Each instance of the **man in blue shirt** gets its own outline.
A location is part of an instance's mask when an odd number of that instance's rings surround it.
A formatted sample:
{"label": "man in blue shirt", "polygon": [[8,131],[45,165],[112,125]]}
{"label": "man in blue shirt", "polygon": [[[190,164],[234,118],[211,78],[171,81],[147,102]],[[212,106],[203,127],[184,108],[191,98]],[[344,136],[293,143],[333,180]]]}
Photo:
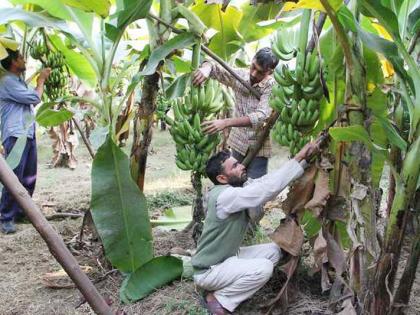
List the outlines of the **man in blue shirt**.
{"label": "man in blue shirt", "polygon": [[[0,62],[6,73],[0,77],[0,125],[2,142],[6,157],[10,154],[18,138],[26,135],[26,144],[19,163],[14,171],[22,184],[28,191],[31,197],[35,187],[37,167],[37,155],[35,135],[34,105],[40,103],[42,94],[44,89],[44,84],[49,75],[51,70],[48,68],[42,70],[37,80],[37,85],[35,89],[29,88],[26,84],[22,76],[26,69],[25,61],[20,52],[7,49],[8,56]],[[22,215],[22,211],[14,199],[6,189],[3,189],[0,204],[0,219],[2,232],[7,234],[16,232],[15,219]]]}

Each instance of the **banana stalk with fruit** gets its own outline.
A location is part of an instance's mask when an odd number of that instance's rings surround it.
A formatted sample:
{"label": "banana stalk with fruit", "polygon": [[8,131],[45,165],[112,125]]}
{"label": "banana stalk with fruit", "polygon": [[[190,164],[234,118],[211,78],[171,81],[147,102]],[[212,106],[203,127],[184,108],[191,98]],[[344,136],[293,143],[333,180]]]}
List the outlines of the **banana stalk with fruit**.
{"label": "banana stalk with fruit", "polygon": [[65,69],[64,57],[62,53],[58,51],[53,51],[48,45],[45,38],[43,39],[38,39],[33,45],[30,49],[30,54],[33,59],[41,61],[45,67],[51,68],[51,72],[48,78],[45,83],[45,93],[49,101],[52,101],[64,96],[67,94],[68,77],[67,73]]}
{"label": "banana stalk with fruit", "polygon": [[288,47],[280,32],[278,32],[272,44],[272,49],[279,58],[284,61],[289,61],[296,57],[296,66],[294,70],[289,69],[287,65],[278,66],[274,73],[274,78],[278,84],[273,87],[270,102],[270,106],[277,111],[280,115],[273,129],[273,139],[283,146],[289,147],[290,153],[294,156],[310,139],[310,134],[319,118],[320,108],[320,104],[324,95],[323,87],[321,83],[321,73],[320,60],[315,52],[306,53],[306,49],[310,16],[310,12],[308,9],[303,15],[301,25],[299,39],[299,44],[297,49]]}
{"label": "banana stalk with fruit", "polygon": [[[196,196],[193,207],[193,221],[191,226],[193,229],[193,237],[196,241],[201,234],[202,222],[204,218],[204,213],[202,197],[202,184],[201,179],[205,174],[205,169],[208,158],[216,148],[220,141],[220,135],[205,135],[201,129],[201,123],[207,120],[213,119],[224,108],[224,100],[221,86],[216,81],[210,80],[202,86],[196,88],[191,84],[190,90],[185,96],[174,101],[173,106],[174,120],[166,115],[166,122],[171,127],[169,131],[175,141],[176,147],[176,165],[182,170],[191,170],[191,182],[196,192]],[[199,64],[201,48],[201,44],[197,43],[193,48],[192,65],[192,69],[195,70]]]}

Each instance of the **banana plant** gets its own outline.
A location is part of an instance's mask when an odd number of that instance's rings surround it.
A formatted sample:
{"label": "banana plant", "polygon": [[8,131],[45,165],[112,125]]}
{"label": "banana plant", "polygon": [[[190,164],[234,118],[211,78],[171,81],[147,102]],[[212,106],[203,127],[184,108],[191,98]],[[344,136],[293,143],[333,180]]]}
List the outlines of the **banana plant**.
{"label": "banana plant", "polygon": [[[415,2],[405,1],[401,5],[388,7],[369,1],[350,1],[348,7],[343,5],[341,1],[323,0],[319,1],[301,1],[285,4],[284,11],[288,7],[317,9],[326,12],[329,18],[320,41],[320,49],[327,71],[326,80],[330,93],[330,100],[322,106],[318,127],[320,131],[337,117],[340,125],[329,129],[334,142],[330,149],[335,155],[335,164],[330,176],[331,191],[330,206],[338,206],[334,193],[346,197],[349,212],[344,218],[347,224],[343,235],[349,242],[352,254],[350,259],[348,284],[344,292],[351,288],[365,311],[377,314],[393,313],[397,314],[400,303],[407,303],[413,280],[413,272],[417,265],[419,255],[418,240],[413,242],[413,252],[410,265],[406,267],[404,282],[394,291],[395,272],[402,243],[409,204],[413,200],[419,179],[419,162],[413,158],[418,152],[418,118],[416,112],[418,108],[418,68],[408,49],[411,37],[418,35],[418,24],[415,17],[418,12]],[[377,241],[376,213],[379,208],[378,198],[379,180],[382,174],[385,160],[390,166],[396,183],[396,190],[382,244]],[[395,71],[394,78],[386,83],[393,84],[392,94],[397,94],[395,118],[389,114],[389,101],[379,87],[385,82],[381,75],[379,59],[384,57]],[[316,231],[325,228],[320,224],[314,224],[314,217],[305,215],[304,221],[311,235],[315,236]],[[335,234],[343,229],[343,225],[331,219],[326,224],[327,232]],[[338,252],[330,257],[330,251],[328,256],[333,267],[343,271]],[[333,298],[343,286],[343,278],[332,285],[330,294]],[[404,107],[407,114],[409,127],[406,134],[400,123]],[[400,153],[401,168],[394,164],[389,155],[393,150]],[[338,251],[340,243],[326,237],[327,244]],[[379,37],[378,28],[385,29],[392,41]],[[394,306],[389,303],[389,288],[395,296]]]}
{"label": "banana plant", "polygon": [[[149,274],[149,277],[155,277],[154,285],[159,286],[180,276],[180,265],[182,273],[182,262],[160,258],[158,263],[154,263],[151,228],[144,196],[129,175],[129,161],[126,155],[115,143],[117,118],[127,99],[141,81],[144,74],[134,76],[127,88],[125,95],[118,97],[113,91],[123,77],[113,75],[113,65],[117,50],[123,39],[127,27],[135,21],[146,17],[152,5],[152,0],[135,1],[117,1],[115,14],[108,16],[110,2],[106,0],[96,1],[90,5],[72,1],[58,1],[16,0],[15,3],[33,3],[45,9],[49,14],[38,12],[30,12],[17,8],[8,9],[0,14],[0,24],[21,21],[32,27],[45,27],[53,45],[64,54],[66,63],[72,73],[77,76],[86,84],[96,89],[98,96],[96,100],[69,96],[44,104],[38,114],[44,125],[52,125],[57,123],[57,115],[49,108],[58,102],[71,111],[69,103],[81,101],[91,104],[98,112],[106,128],[105,139],[95,155],[92,168],[92,195],[91,199],[92,215],[96,227],[104,245],[105,253],[111,264],[130,275],[122,288],[122,300],[131,301],[142,297],[153,289],[153,285],[142,288],[145,283],[143,278],[140,287],[142,292],[140,297],[135,293],[132,284],[138,289],[138,278],[135,274],[142,274],[144,268],[168,269],[164,278]],[[77,48],[70,48],[65,45],[66,40]],[[94,29],[99,35],[94,34]]]}

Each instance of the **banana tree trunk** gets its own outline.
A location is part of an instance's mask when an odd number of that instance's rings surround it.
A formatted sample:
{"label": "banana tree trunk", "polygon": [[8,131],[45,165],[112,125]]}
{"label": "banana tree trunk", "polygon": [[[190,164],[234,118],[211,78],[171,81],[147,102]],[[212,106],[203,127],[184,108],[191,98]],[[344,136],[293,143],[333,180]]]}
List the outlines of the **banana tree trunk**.
{"label": "banana tree trunk", "polygon": [[398,287],[396,291],[390,313],[392,315],[398,315],[403,313],[402,309],[408,305],[410,299],[410,295],[415,278],[416,272],[420,257],[420,229],[417,229],[416,237],[413,242],[409,256]]}
{"label": "banana tree trunk", "polygon": [[148,152],[152,137],[153,115],[156,108],[156,102],[159,85],[159,80],[160,76],[156,71],[154,74],[145,77],[143,87],[141,101],[137,108],[136,115],[134,122],[134,126],[133,143],[130,156],[131,168],[131,175],[142,192],[144,188],[144,184],[146,167]]}
{"label": "banana tree trunk", "polygon": [[[357,296],[363,302],[368,294],[372,276],[369,268],[374,261],[379,250],[376,235],[376,203],[374,199],[374,192],[371,186],[371,155],[367,147],[362,142],[353,142],[345,152],[345,156],[351,181],[351,185],[350,196],[350,211],[355,214],[355,230],[357,239],[351,259],[350,283]],[[337,33],[337,37],[343,48],[346,65],[346,86],[345,101],[348,120],[350,125],[364,125],[367,117],[366,112],[366,70],[362,63],[363,58],[359,40],[356,34],[348,35],[338,20],[336,13],[326,0],[320,0]],[[357,13],[354,5],[351,9]]]}
{"label": "banana tree trunk", "polygon": [[401,178],[396,184],[396,191],[385,236],[384,247],[378,262],[375,273],[374,290],[372,299],[368,301],[370,310],[372,314],[386,314],[389,310],[390,306],[390,302],[389,290],[393,291],[395,278],[403,240],[405,235],[405,231],[409,206],[415,194],[417,182],[420,175],[420,159],[418,158],[420,153],[420,139],[419,132],[417,132],[417,138],[409,148],[402,165]]}
{"label": "banana tree trunk", "polygon": [[203,221],[205,216],[204,211],[202,187],[201,174],[197,172],[192,172],[191,179],[192,185],[196,193],[193,205],[193,223],[194,223],[193,227],[192,236],[196,244],[201,235],[203,226]]}
{"label": "banana tree trunk", "polygon": [[[131,175],[142,192],[144,188],[144,184],[146,167],[148,152],[152,137],[153,117],[156,107],[156,103],[159,86],[160,75],[158,68],[154,74],[144,77],[141,101],[137,109],[134,120],[133,141],[130,157],[130,161]],[[147,20],[149,30],[150,38],[149,42],[151,49],[155,49],[169,38],[171,32],[168,28],[163,26],[172,21],[171,12],[172,5],[170,0],[160,0],[159,20],[165,23],[157,27],[149,20]]]}

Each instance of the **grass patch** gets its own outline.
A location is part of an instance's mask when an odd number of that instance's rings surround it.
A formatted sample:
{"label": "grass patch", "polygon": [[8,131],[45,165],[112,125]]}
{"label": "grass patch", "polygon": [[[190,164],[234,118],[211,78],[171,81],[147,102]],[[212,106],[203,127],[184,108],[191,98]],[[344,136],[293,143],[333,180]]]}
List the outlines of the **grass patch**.
{"label": "grass patch", "polygon": [[180,311],[184,312],[181,314],[196,315],[206,315],[208,314],[206,310],[199,306],[195,305],[189,300],[178,300],[173,298],[168,298],[164,307],[164,314],[172,314],[175,312]]}
{"label": "grass patch", "polygon": [[146,196],[148,207],[151,210],[170,208],[180,206],[192,205],[194,194],[186,192],[174,192],[168,191],[170,192],[164,192],[158,193],[151,195]]}

